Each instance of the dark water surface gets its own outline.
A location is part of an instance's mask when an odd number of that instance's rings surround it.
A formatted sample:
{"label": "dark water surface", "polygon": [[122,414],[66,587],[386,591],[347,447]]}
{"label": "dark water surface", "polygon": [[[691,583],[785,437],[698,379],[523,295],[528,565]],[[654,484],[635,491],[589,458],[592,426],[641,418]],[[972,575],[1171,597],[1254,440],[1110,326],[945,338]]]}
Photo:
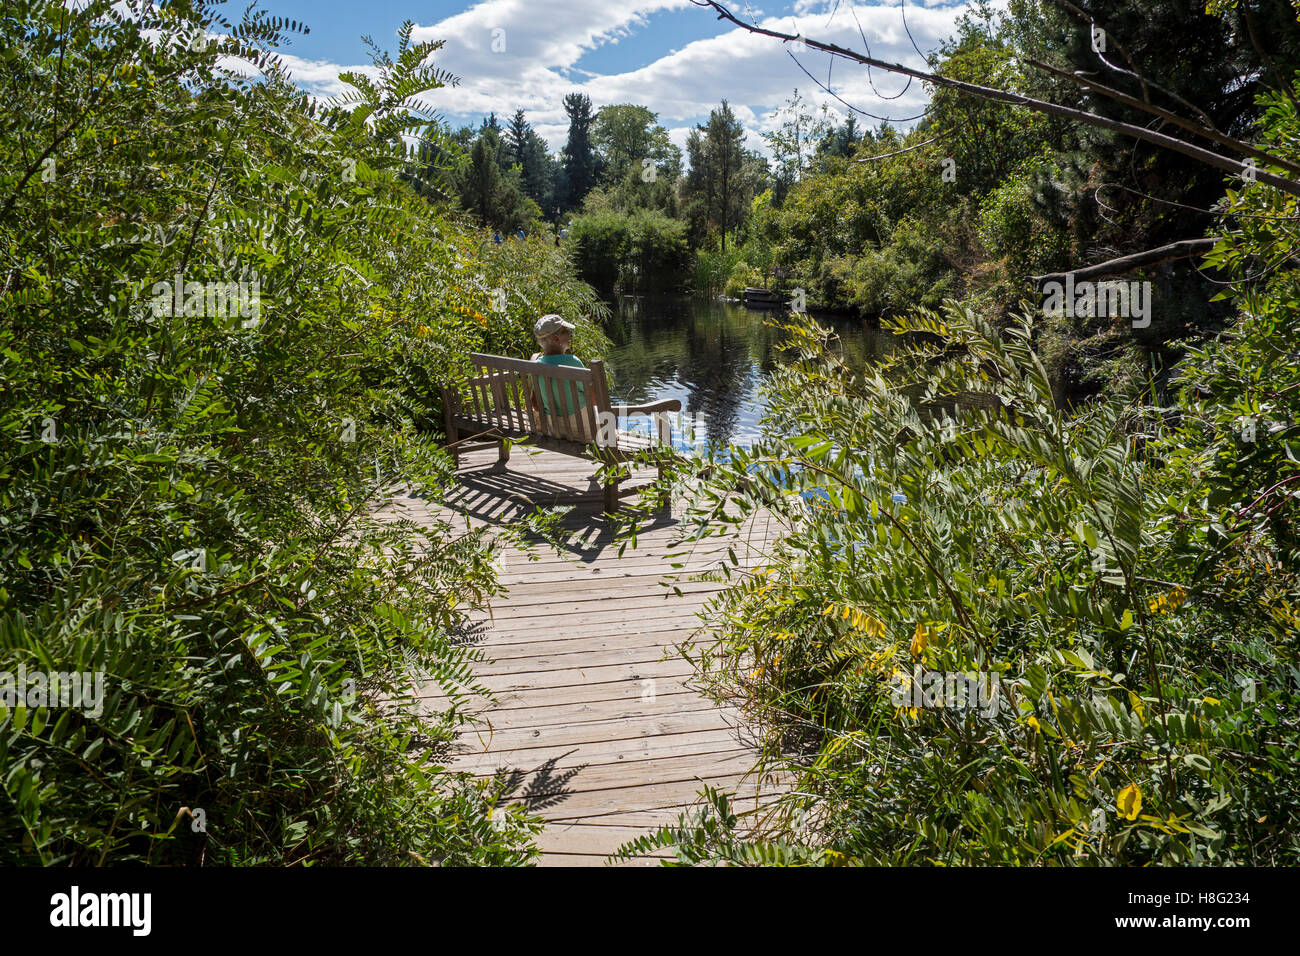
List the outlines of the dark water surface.
{"label": "dark water surface", "polygon": [[[698,440],[748,446],[758,438],[765,405],[760,386],[782,364],[784,332],[767,323],[782,321],[781,313],[752,311],[737,303],[694,297],[658,297],[622,296],[615,302],[605,330],[614,345],[605,357],[611,382],[611,396],[615,402],[637,404],[670,398],[680,399]],[[850,364],[860,367],[886,353],[894,337],[869,327],[863,322],[818,316],[818,321],[838,334]],[[689,448],[680,423],[674,422],[674,445]],[[631,429],[649,431],[649,418],[630,422]]]}

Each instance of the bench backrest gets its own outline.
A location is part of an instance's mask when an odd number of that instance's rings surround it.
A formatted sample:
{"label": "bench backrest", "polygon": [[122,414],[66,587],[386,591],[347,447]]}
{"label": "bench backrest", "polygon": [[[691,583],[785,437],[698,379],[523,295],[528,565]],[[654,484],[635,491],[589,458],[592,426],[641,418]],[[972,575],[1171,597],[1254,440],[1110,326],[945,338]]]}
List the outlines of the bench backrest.
{"label": "bench backrest", "polygon": [[[477,372],[465,380],[459,415],[480,426],[495,428],[503,433],[519,435],[531,434],[588,444],[597,439],[599,412],[609,408],[608,388],[602,361],[595,360],[588,369],[544,363],[474,352],[470,358]],[[546,401],[542,397],[542,389],[546,389]]]}

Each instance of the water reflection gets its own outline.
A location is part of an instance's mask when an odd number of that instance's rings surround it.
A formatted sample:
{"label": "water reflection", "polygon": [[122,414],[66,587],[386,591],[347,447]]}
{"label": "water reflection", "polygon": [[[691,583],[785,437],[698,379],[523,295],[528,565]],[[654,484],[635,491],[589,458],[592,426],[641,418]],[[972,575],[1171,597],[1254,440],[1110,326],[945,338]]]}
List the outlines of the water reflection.
{"label": "water reflection", "polygon": [[[738,304],[697,298],[627,296],[618,298],[605,330],[614,344],[606,357],[614,402],[638,404],[671,398],[681,399],[685,422],[674,420],[673,441],[678,448],[691,448],[691,425],[697,440],[748,446],[758,438],[765,405],[760,392],[763,382],[784,360],[780,346],[787,335],[769,323],[779,320],[779,314],[751,311]],[[819,316],[821,323],[833,329],[839,336],[852,366],[860,367],[884,353],[892,339],[858,321],[838,321]],[[648,431],[652,423],[646,418],[628,423],[633,430]]]}

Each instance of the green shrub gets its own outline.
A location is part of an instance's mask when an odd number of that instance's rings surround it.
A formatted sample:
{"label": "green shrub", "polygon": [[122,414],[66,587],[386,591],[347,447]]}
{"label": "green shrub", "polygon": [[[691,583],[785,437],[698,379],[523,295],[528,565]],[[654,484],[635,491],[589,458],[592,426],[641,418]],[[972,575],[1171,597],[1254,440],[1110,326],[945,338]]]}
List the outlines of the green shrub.
{"label": "green shrub", "polygon": [[[1004,333],[954,304],[890,323],[935,344],[903,348],[879,371],[848,370],[833,359],[806,361],[777,377],[771,439],[724,462],[704,461],[687,533],[714,534],[762,508],[781,529],[759,568],[743,572],[733,560],[709,577],[732,584],[710,608],[720,638],[700,662],[726,692],[742,694],[765,723],[764,764],[796,775],[790,792],[765,812],[740,811],[718,793],[702,815],[627,849],[674,844],[685,861],[975,865],[1295,864],[1300,858],[1300,797],[1289,783],[1300,768],[1300,729],[1292,719],[1300,694],[1290,662],[1300,618],[1300,553],[1296,548],[1296,513],[1279,487],[1300,474],[1283,456],[1297,426],[1299,372],[1272,364],[1267,392],[1278,397],[1260,417],[1290,424],[1246,444],[1239,434],[1255,375],[1231,339],[1214,350],[1213,401],[1198,400],[1184,427],[1130,396],[1112,395],[1073,415],[1060,410],[1030,345],[1032,321],[1027,315]],[[926,702],[904,686],[912,674],[977,676],[998,705]],[[1293,308],[1242,323],[1237,334],[1293,348],[1299,333]],[[818,355],[821,331],[808,327],[804,354]],[[1286,301],[1297,285],[1294,271],[1274,289]]]}
{"label": "green shrub", "polygon": [[[423,63],[441,44],[410,45],[407,23],[396,60],[381,56],[382,82],[352,74],[343,109],[319,110],[289,84],[271,53],[283,30],[254,12],[233,32],[215,22],[209,4],[178,2],[120,18],[105,0],[78,10],[47,0],[14,0],[0,24],[15,100],[28,106],[0,127],[0,313],[0,428],[7,451],[0,469],[0,671],[102,672],[102,709],[0,704],[1,839],[6,863],[95,864],[524,863],[537,822],[515,813],[490,821],[501,788],[443,770],[438,750],[467,717],[475,652],[452,640],[463,609],[493,592],[492,545],[482,532],[375,519],[374,512],[398,488],[437,500],[450,472],[436,441],[437,384],[475,348],[523,353],[534,313],[549,308],[581,318],[580,335],[595,343],[593,295],[570,276],[562,252],[535,242],[486,247],[481,234],[431,206],[403,182],[402,135],[428,120],[409,113],[415,96],[447,78]],[[169,309],[176,275],[185,285],[245,281],[259,308],[231,316],[181,287],[189,311]],[[266,76],[255,84],[217,66],[225,55],[253,60]],[[446,695],[412,714],[410,686],[426,679]],[[232,38],[194,43],[204,30]]]}
{"label": "green shrub", "polygon": [[918,221],[909,218],[903,220],[892,233],[890,243],[879,249],[870,249],[853,261],[847,282],[849,301],[864,313],[876,316],[898,315],[919,307],[934,308],[954,292],[958,280],[943,257],[944,240]]}
{"label": "green shrub", "polygon": [[728,282],[742,261],[742,250],[735,246],[729,246],[726,250],[706,247],[697,250],[693,266],[692,286],[698,292],[713,296],[727,294]]}
{"label": "green shrub", "polygon": [[[738,553],[710,577],[730,585],[709,608],[720,638],[699,660],[723,691],[744,696],[764,722],[763,766],[793,773],[796,785],[762,813],[735,807],[725,793],[712,792],[700,814],[624,848],[627,855],[675,845],[681,862],[982,865],[1294,865],[1299,861],[1300,681],[1293,663],[1300,620],[1300,511],[1295,506],[1300,440],[1300,271],[1290,264],[1259,273],[1258,262],[1281,262],[1300,241],[1292,197],[1272,188],[1228,192],[1226,228],[1208,263],[1229,273],[1239,312],[1233,327],[1189,353],[1177,370],[1172,403],[1151,404],[1148,382],[1110,390],[1073,410],[1061,407],[1033,343],[1041,320],[1024,313],[1003,329],[955,301],[885,323],[910,343],[876,368],[848,368],[812,322],[794,331],[803,359],[773,379],[768,438],[753,449],[695,466],[687,537],[725,530],[762,510],[770,547],[757,568],[742,570]],[[1294,162],[1300,125],[1293,99],[1269,93],[1260,142]],[[935,681],[971,674],[991,693],[982,701],[931,699]]]}
{"label": "green shrub", "polygon": [[576,267],[587,282],[606,293],[617,291],[677,291],[684,285],[689,258],[686,236],[686,224],[655,210],[644,209],[629,213],[606,208],[575,217],[570,224],[568,240]]}

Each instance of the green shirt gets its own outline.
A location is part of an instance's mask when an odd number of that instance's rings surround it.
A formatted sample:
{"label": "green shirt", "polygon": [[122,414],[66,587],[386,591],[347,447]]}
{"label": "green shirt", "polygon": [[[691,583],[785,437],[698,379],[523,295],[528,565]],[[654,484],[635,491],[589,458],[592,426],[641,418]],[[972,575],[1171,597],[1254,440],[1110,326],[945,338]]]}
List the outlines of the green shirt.
{"label": "green shirt", "polygon": [[[555,414],[551,409],[564,406],[566,414],[571,414],[575,411],[572,398],[568,388],[553,380],[539,381],[539,394],[542,406],[548,416]],[[549,365],[586,368],[583,362],[574,355],[562,353],[550,355],[539,355],[536,361]],[[572,387],[577,396],[577,408],[583,408],[586,404],[583,383],[575,382]]]}

